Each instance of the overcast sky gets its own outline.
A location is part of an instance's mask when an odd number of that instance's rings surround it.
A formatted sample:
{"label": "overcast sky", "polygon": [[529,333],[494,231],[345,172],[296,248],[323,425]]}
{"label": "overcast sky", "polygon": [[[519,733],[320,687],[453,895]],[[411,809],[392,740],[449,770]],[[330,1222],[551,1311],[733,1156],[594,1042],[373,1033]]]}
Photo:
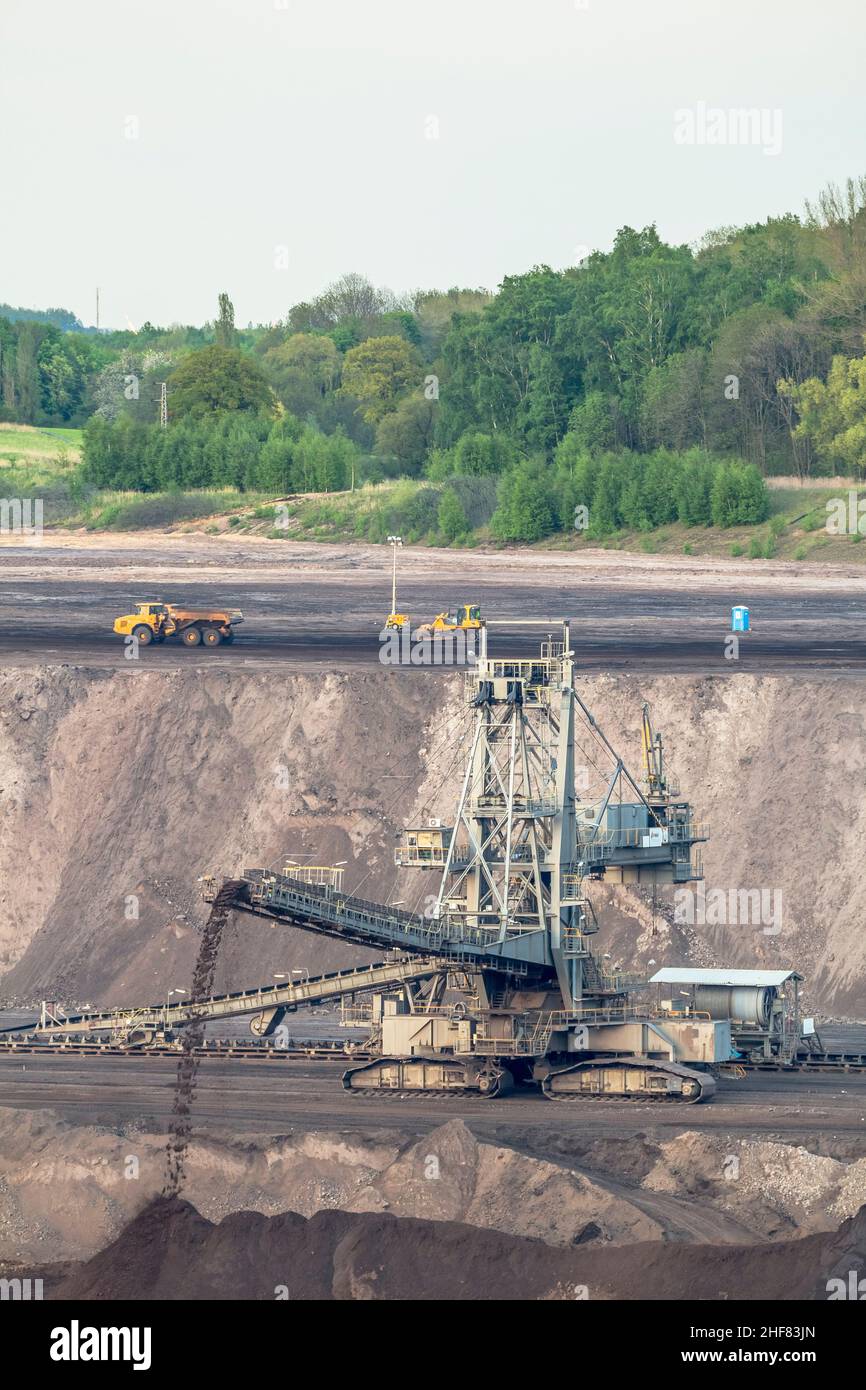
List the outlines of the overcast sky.
{"label": "overcast sky", "polygon": [[[0,221],[0,300],[27,307],[64,306],[93,323],[95,287],[101,286],[103,326],[204,321],[214,316],[218,291],[231,293],[238,323],[273,321],[349,269],[396,289],[497,285],[504,276],[543,262],[563,268],[591,248],[608,249],[618,227],[656,222],[663,238],[692,243],[710,228],[797,210],[828,181],[866,172],[863,0],[483,0],[12,0],[0,0],[0,114],[3,134]],[[764,122],[744,144],[729,111],[755,107]]]}

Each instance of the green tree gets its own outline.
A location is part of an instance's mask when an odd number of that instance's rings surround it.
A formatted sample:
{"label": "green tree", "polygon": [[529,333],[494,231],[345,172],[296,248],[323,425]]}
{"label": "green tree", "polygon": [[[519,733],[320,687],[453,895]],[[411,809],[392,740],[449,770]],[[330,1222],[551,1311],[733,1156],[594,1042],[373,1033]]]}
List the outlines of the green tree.
{"label": "green tree", "polygon": [[447,540],[453,542],[467,533],[469,529],[468,520],[463,505],[453,488],[447,487],[442,494],[438,510],[438,524],[440,530]]}
{"label": "green tree", "polygon": [[328,437],[313,427],[306,427],[295,448],[294,484],[297,489],[303,491],[344,491],[350,484],[357,454],[355,447],[340,431]]}
{"label": "green tree", "polygon": [[40,407],[40,384],[37,355],[40,341],[44,331],[37,322],[25,322],[20,327],[18,335],[15,374],[15,393],[17,402],[18,418],[26,422],[34,422]]}
{"label": "green tree", "polygon": [[800,418],[793,433],[812,442],[819,457],[831,469],[851,472],[862,478],[866,472],[866,357],[849,359],[837,354],[833,359],[825,382],[817,378],[809,378],[799,384],[783,378],[777,387],[781,395],[791,400]]}
{"label": "green tree", "polygon": [[421,384],[422,370],[417,350],[402,337],[387,335],[369,339],[347,351],[344,361],[342,377],[343,389],[359,399],[362,416],[371,424],[376,424],[393,408],[400,397]]}
{"label": "green tree", "polygon": [[170,417],[177,419],[188,415],[198,419],[220,411],[272,411],[274,402],[273,394],[261,369],[251,357],[239,349],[213,345],[188,353],[171,374],[168,385]]}
{"label": "green tree", "polygon": [[535,542],[555,530],[556,519],[553,493],[548,472],[540,462],[533,460],[518,463],[502,477],[498,490],[498,505],[491,520],[491,530],[496,538],[505,541]]}
{"label": "green tree", "polygon": [[468,477],[504,473],[517,459],[517,450],[511,441],[505,436],[488,434],[478,431],[469,431],[458,440],[453,453],[454,471],[459,476]]}
{"label": "green tree", "polygon": [[617,441],[616,413],[611,399],[602,392],[596,390],[588,392],[574,407],[569,418],[568,437],[572,438],[573,446],[578,452],[596,454],[615,448]]}
{"label": "green tree", "polygon": [[293,413],[303,418],[312,418],[322,427],[326,426],[339,379],[340,355],[332,339],[325,334],[297,333],[264,353],[262,367],[281,402]]}
{"label": "green tree", "polygon": [[[630,455],[626,454],[620,455],[608,453],[599,460],[589,517],[589,532],[596,536],[603,536],[621,527],[624,522],[622,506],[624,492],[628,482],[628,467]],[[630,500],[633,509],[634,500]]]}
{"label": "green tree", "polygon": [[254,484],[258,489],[277,494],[284,494],[294,490],[299,442],[303,432],[300,421],[290,415],[285,415],[273,424],[262,446],[252,473]]}
{"label": "green tree", "polygon": [[493,299],[489,291],[461,289],[455,287],[446,292],[434,291],[423,292],[415,296],[414,312],[422,346],[431,358],[437,355],[455,314],[478,313]]}
{"label": "green tree", "polygon": [[227,293],[221,293],[218,298],[219,312],[218,318],[215,324],[215,343],[222,348],[234,348],[236,338],[234,316],[234,307]]}
{"label": "green tree", "polygon": [[703,525],[708,526],[712,524],[712,504],[711,499],[715,468],[712,460],[699,449],[692,449],[684,455],[677,482],[677,514],[680,521],[689,526]]}
{"label": "green tree", "polygon": [[420,473],[430,451],[434,434],[436,403],[418,395],[411,395],[399,402],[396,409],[380,419],[376,431],[376,451],[380,456],[393,458],[398,462],[401,472],[412,476]]}
{"label": "green tree", "polygon": [[[707,354],[701,348],[692,348],[672,356],[649,372],[645,381],[641,411],[641,431],[644,442],[651,447],[660,445],[683,450],[693,444],[706,442],[707,426],[705,404],[705,378],[707,367]],[[722,386],[720,382],[718,395],[722,397]]]}
{"label": "green tree", "polygon": [[711,503],[713,524],[719,527],[754,524],[765,520],[769,512],[769,499],[765,482],[755,465],[735,461],[721,464],[717,469],[711,492]]}
{"label": "green tree", "polygon": [[279,393],[283,373],[293,373],[311,383],[321,395],[335,389],[339,378],[340,360],[339,353],[331,338],[324,334],[296,333],[266,353],[262,362]]}
{"label": "green tree", "polygon": [[[600,456],[589,454],[580,447],[580,437],[569,432],[558,445],[555,455],[554,474],[557,503],[557,512],[562,529],[569,530],[576,526],[581,530],[586,529],[600,466]],[[578,516],[578,508],[582,509]]]}

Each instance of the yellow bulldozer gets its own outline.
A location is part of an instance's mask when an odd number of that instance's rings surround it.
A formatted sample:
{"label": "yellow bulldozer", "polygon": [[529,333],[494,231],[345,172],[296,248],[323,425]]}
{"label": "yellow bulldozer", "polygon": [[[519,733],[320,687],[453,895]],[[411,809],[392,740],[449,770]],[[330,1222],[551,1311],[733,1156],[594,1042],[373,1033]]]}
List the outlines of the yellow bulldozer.
{"label": "yellow bulldozer", "polygon": [[234,640],[234,628],[244,620],[240,610],[198,610],[184,609],[175,605],[147,601],[135,604],[135,613],[120,616],[114,621],[113,629],[118,635],[135,637],[141,645],[164,642],[168,637],[178,636],[184,645],[191,647],[202,645],[213,648],[224,642],[229,643]]}
{"label": "yellow bulldozer", "polygon": [[459,606],[454,610],[445,610],[437,615],[432,622],[420,625],[415,631],[422,634],[466,630],[480,629],[482,625],[481,610],[479,605],[464,604]]}

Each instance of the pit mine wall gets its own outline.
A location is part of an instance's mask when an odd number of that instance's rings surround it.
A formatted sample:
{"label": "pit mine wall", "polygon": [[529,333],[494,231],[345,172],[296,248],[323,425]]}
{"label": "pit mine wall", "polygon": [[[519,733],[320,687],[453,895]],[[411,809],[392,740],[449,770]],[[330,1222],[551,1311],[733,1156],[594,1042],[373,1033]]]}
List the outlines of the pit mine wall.
{"label": "pit mine wall", "polygon": [[[251,674],[224,670],[102,673],[49,667],[0,673],[0,993],[5,1004],[47,997],[97,1003],[148,1001],[190,974],[204,915],[195,880],[204,873],[231,874],[250,864],[281,864],[283,856],[346,865],[346,886],[370,898],[421,899],[435,884],[420,874],[398,875],[391,858],[399,826],[423,814],[448,816],[455,805],[462,766],[456,743],[468,720],[459,676],[413,672]],[[673,922],[673,889],[661,890],[655,916],[646,896],[621,887],[595,890],[602,928],[598,946],[629,967],[667,964],[797,967],[806,977],[809,1008],[857,1018],[866,1011],[866,946],[860,929],[866,897],[861,865],[866,816],[866,714],[857,680],[735,676],[634,678],[619,675],[579,678],[580,694],[633,771],[640,771],[640,704],[649,700],[675,776],[712,835],[704,852],[705,889],[761,889],[775,906],[772,917],[756,922],[721,921],[709,907],[690,924]],[[370,959],[371,952],[235,917],[225,939],[215,988],[241,988],[298,966],[323,971]],[[579,730],[577,762],[590,739]]]}

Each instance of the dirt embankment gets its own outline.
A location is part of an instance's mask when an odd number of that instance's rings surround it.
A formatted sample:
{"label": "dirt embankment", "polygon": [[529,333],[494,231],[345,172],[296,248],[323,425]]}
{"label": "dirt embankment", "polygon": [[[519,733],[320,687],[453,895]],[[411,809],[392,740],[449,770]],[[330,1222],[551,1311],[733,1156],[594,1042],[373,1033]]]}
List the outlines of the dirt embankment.
{"label": "dirt embankment", "polygon": [[[866,1159],[825,1158],[798,1146],[687,1131],[658,1143],[640,1135],[588,1142],[579,1164],[534,1158],[505,1145],[478,1141],[462,1121],[455,1118],[419,1139],[390,1132],[349,1133],[313,1131],[270,1137],[193,1131],[184,1150],[184,1198],[213,1223],[241,1210],[272,1216],[292,1212],[311,1219],[318,1212],[382,1213],[498,1231],[504,1235],[540,1239],[552,1246],[601,1248],[657,1242],[748,1245],[831,1231],[866,1202]],[[162,1191],[166,1135],[132,1126],[123,1131],[65,1124],[49,1112],[0,1111],[0,1262],[41,1263],[48,1251],[54,1261],[87,1259],[104,1247]]]}
{"label": "dirt embankment", "polygon": [[[310,1217],[322,1210],[377,1212],[463,1223],[543,1239],[557,1245],[657,1240],[678,1234],[694,1222],[694,1215],[669,1197],[627,1192],[573,1167],[534,1159],[503,1146],[479,1143],[461,1120],[452,1120],[418,1141],[373,1131],[369,1135],[314,1132],[270,1138],[194,1132],[185,1148],[183,1196],[214,1222],[242,1209],[270,1215],[291,1211]],[[40,1260],[47,1249],[55,1259],[81,1259],[101,1249],[163,1188],[165,1135],[133,1129],[122,1135],[103,1128],[63,1124],[49,1112],[0,1111],[0,1163],[5,1177],[0,1189],[0,1260]],[[709,1211],[702,1214],[703,1238],[750,1240],[750,1231],[735,1220]]]}
{"label": "dirt embankment", "polygon": [[[169,673],[99,678],[72,669],[35,674],[10,672],[0,675],[0,967],[9,970],[0,987],[6,998],[56,997],[64,1001],[149,1002],[190,978],[205,914],[195,880],[204,873],[226,876],[248,865],[281,865],[287,854],[301,863],[348,861],[351,882],[372,898],[386,895],[393,881],[393,847],[398,803],[417,786],[430,702],[424,684],[379,676],[305,676]],[[217,972],[216,989],[267,980],[290,967],[333,968],[368,957],[301,933],[287,934],[243,919],[229,930]]]}
{"label": "dirt embankment", "polygon": [[[286,854],[302,862],[346,862],[346,885],[365,896],[422,902],[433,883],[419,874],[399,879],[391,861],[395,830],[414,815],[450,815],[463,761],[454,737],[467,726],[459,682],[390,673],[337,675],[181,671],[96,674],[70,668],[0,673],[0,973],[4,1001],[57,997],[63,1002],[149,1003],[191,976],[204,911],[194,883],[200,874],[230,875],[249,865],[280,864]],[[581,679],[579,691],[618,750],[638,768],[640,701],[649,699],[681,786],[712,833],[704,851],[705,889],[745,888],[781,895],[780,921],[716,922],[672,925],[672,892],[661,891],[657,913],[631,890],[596,890],[604,931],[598,947],[626,965],[676,964],[796,966],[807,978],[811,1006],[857,1017],[866,1010],[866,882],[859,868],[866,825],[866,713],[859,681],[738,677],[731,679],[601,677]],[[259,983],[288,968],[331,969],[370,957],[335,943],[245,920],[232,922],[224,941],[215,987],[229,989]]]}
{"label": "dirt embankment", "polygon": [[309,1220],[291,1213],[274,1217],[240,1212],[214,1227],[183,1200],[161,1198],[146,1207],[113,1244],[62,1281],[53,1296],[74,1299],[246,1299],[341,1300],[576,1300],[623,1299],[683,1300],[827,1298],[827,1278],[862,1268],[866,1254],[866,1208],[832,1236],[814,1236],[792,1243],[765,1246],[685,1247],[657,1243],[599,1250],[554,1248],[540,1241],[475,1229],[455,1222],[432,1222],[383,1214],[320,1213]]}

